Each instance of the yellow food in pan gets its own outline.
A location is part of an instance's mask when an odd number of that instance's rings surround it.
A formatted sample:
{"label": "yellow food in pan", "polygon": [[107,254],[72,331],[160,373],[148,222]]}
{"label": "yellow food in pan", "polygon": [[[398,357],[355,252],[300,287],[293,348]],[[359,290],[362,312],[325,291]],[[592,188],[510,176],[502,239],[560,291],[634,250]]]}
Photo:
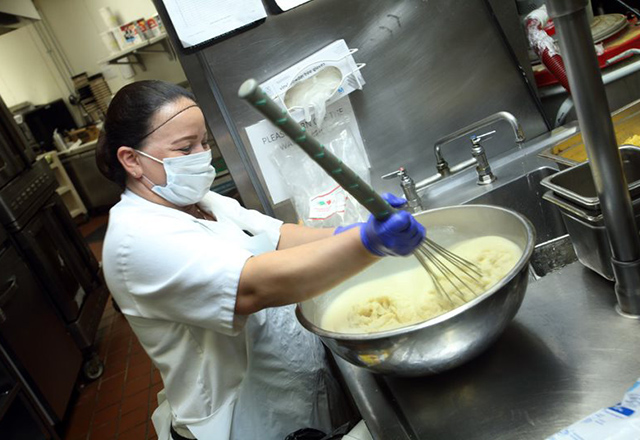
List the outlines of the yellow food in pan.
{"label": "yellow food in pan", "polygon": [[[572,160],[579,163],[586,161],[587,157],[586,149],[584,144],[577,144],[567,145],[559,144],[552,149],[552,153],[562,158]],[[623,136],[617,135],[617,138],[619,145],[634,145],[640,147],[640,135],[627,136],[624,140],[619,139]]]}
{"label": "yellow food in pan", "polygon": [[622,144],[623,145],[632,145],[639,146],[640,148],[640,135],[633,135],[625,140]]}
{"label": "yellow food in pan", "polygon": [[[618,145],[635,145],[640,147],[640,99],[619,110],[612,114],[612,120],[614,127],[615,134]],[[580,163],[587,160],[587,155],[581,133],[576,134],[554,146],[542,155],[553,160],[558,159],[563,159],[566,161],[558,160],[563,163],[567,161],[571,162]]]}

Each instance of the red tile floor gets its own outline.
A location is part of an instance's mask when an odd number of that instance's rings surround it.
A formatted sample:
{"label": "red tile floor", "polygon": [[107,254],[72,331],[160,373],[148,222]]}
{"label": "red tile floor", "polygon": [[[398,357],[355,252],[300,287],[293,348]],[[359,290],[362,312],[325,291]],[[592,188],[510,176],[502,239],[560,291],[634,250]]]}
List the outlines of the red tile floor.
{"label": "red tile floor", "polygon": [[[70,411],[70,417],[63,440],[152,440],[157,438],[150,418],[157,405],[156,395],[163,387],[159,373],[155,368],[137,340],[124,317],[114,309],[110,299],[104,312],[96,340],[96,346],[105,366],[104,374],[97,380],[82,387],[74,406]],[[101,260],[102,241],[106,227],[107,215],[94,217],[78,227],[96,256]]]}

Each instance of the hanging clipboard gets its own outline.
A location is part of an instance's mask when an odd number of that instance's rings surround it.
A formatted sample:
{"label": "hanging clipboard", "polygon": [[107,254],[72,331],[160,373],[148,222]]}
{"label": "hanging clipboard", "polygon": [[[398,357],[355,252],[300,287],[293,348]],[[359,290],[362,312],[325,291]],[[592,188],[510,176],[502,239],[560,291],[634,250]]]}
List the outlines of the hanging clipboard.
{"label": "hanging clipboard", "polygon": [[267,4],[274,13],[279,13],[288,11],[312,0],[266,0]]}
{"label": "hanging clipboard", "polygon": [[166,9],[167,13],[176,32],[179,41],[184,52],[191,53],[201,48],[261,23],[267,16],[262,0],[161,0]]}

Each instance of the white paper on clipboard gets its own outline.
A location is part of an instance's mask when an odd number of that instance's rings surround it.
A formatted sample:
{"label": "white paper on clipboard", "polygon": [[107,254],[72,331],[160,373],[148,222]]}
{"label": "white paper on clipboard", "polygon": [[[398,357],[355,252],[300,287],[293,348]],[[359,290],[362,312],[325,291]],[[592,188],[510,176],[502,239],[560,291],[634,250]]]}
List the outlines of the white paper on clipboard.
{"label": "white paper on clipboard", "polygon": [[266,11],[261,0],[162,0],[170,17],[179,39],[184,48],[192,47],[246,26],[266,17]]}
{"label": "white paper on clipboard", "polygon": [[277,6],[283,11],[287,11],[305,3],[306,3],[312,0],[274,0]]}

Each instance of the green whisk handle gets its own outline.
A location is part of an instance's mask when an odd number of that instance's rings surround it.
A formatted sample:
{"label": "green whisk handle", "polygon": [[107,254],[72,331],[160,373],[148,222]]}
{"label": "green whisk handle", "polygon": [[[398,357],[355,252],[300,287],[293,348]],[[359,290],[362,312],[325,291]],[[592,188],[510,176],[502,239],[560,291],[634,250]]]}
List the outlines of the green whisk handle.
{"label": "green whisk handle", "polygon": [[280,107],[262,90],[254,79],[249,79],[242,84],[238,93],[240,97],[248,102],[288,136],[291,140],[299,146],[340,185],[379,220],[385,220],[396,210],[392,207],[352,170],[329,151],[319,142],[306,132],[306,129],[291,118],[288,112]]}

